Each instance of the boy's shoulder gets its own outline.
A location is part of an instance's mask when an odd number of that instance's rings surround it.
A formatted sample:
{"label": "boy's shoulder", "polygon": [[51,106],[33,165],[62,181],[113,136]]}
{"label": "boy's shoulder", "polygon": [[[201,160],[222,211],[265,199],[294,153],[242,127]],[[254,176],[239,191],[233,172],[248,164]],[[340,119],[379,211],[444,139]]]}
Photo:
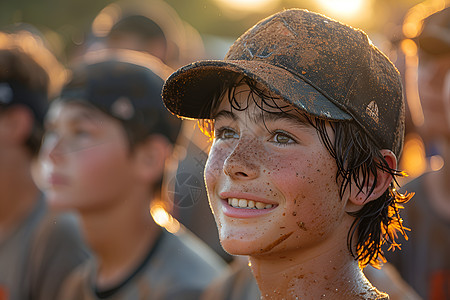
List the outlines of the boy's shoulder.
{"label": "boy's shoulder", "polygon": [[[162,229],[161,237],[150,252],[153,252],[149,260],[144,262],[133,275],[119,285],[107,299],[134,299],[137,294],[139,299],[150,297],[154,299],[198,299],[209,284],[227,268],[226,263],[200,240],[188,231],[183,228],[174,234]],[[65,299],[100,299],[95,295],[94,278],[96,271],[96,260],[90,260],[77,268],[65,282],[61,296]]]}
{"label": "boy's shoulder", "polygon": [[[166,265],[171,265],[183,271],[185,266],[191,274],[197,271],[199,276],[203,273],[212,275],[220,273],[226,266],[225,261],[221,258],[202,241],[187,229],[185,227],[181,227],[181,229],[175,233],[171,233],[163,229],[161,244],[158,249],[154,259],[157,261],[160,260],[165,261]],[[165,257],[172,256],[166,261]]]}

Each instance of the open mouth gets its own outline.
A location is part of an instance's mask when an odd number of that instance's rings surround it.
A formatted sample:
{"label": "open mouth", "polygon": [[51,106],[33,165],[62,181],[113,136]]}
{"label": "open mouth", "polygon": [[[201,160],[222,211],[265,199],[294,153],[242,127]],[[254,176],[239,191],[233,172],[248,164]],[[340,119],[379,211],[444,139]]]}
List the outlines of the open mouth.
{"label": "open mouth", "polygon": [[269,209],[274,207],[277,205],[269,204],[265,203],[251,200],[234,198],[228,198],[228,204],[233,207],[237,208],[252,209],[258,210]]}

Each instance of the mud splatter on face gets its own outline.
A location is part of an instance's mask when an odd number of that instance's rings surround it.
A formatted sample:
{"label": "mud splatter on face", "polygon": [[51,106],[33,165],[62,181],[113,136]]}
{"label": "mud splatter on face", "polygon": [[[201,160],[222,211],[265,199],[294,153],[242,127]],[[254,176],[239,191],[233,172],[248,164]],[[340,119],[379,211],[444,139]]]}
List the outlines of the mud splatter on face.
{"label": "mud splatter on face", "polygon": [[276,240],[274,241],[265,248],[260,250],[261,253],[263,253],[267,252],[271,250],[275,247],[280,244],[291,236],[293,232],[291,232],[289,233],[284,235],[280,237]]}
{"label": "mud splatter on face", "polygon": [[307,229],[304,223],[305,222],[299,221],[298,220],[297,224],[299,228],[305,231],[307,231]]}

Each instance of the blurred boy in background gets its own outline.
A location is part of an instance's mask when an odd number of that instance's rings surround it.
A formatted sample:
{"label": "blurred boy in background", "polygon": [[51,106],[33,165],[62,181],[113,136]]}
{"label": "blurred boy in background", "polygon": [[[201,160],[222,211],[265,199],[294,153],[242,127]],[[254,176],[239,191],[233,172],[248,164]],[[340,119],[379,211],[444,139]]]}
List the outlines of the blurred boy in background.
{"label": "blurred boy in background", "polygon": [[407,282],[425,299],[450,299],[450,172],[450,127],[445,118],[446,108],[444,104],[445,94],[445,79],[450,69],[450,7],[438,11],[424,19],[417,20],[423,23],[422,29],[414,39],[418,48],[419,67],[418,72],[418,87],[424,118],[424,123],[418,130],[428,149],[432,148],[443,158],[444,164],[440,170],[426,173],[412,181],[404,187],[405,190],[414,191],[415,195],[411,204],[406,207],[402,215],[406,225],[412,229],[408,241],[402,245],[402,251],[388,254],[387,259],[396,267]]}
{"label": "blurred boy in background", "polygon": [[168,222],[171,232],[157,225],[149,213],[149,203],[155,209],[154,203],[159,200],[162,177],[166,160],[170,157],[180,126],[180,121],[165,110],[160,95],[161,89],[169,69],[155,58],[133,51],[100,51],[97,61],[92,53],[87,63],[75,69],[72,80],[65,86],[61,95],[51,106],[46,119],[46,132],[42,152],[46,180],[48,184],[47,195],[52,206],[61,209],[73,209],[79,211],[84,235],[95,256],[95,260],[89,261],[74,272],[66,282],[59,299],[197,299],[202,291],[225,267],[225,263],[201,242],[186,231],[174,220]]}
{"label": "blurred boy in background", "polygon": [[100,48],[104,47],[114,49],[129,49],[148,53],[158,58],[170,67],[175,68],[198,59],[205,54],[202,40],[199,33],[191,26],[180,18],[175,10],[163,0],[154,0],[146,2],[129,0],[125,1],[122,0],[111,3],[101,10],[92,23],[92,34],[100,43],[94,47]]}
{"label": "blurred boy in background", "polygon": [[64,71],[55,58],[43,45],[43,40],[27,31],[21,31],[9,34],[0,32],[0,209],[0,299],[5,300],[39,299],[46,300],[57,299],[56,297],[60,284],[71,270],[87,258],[87,252],[82,242],[73,216],[65,215],[56,216],[50,213],[41,194],[33,180],[31,168],[39,150],[43,132],[43,118],[47,108],[49,94],[57,92],[64,77]]}
{"label": "blurred boy in background", "polygon": [[[103,47],[111,49],[129,49],[151,54],[170,67],[178,67],[184,64],[203,58],[204,54],[203,43],[197,31],[179,17],[175,10],[166,3],[159,0],[155,0],[147,3],[132,1],[117,1],[105,7],[94,20],[92,26],[92,33],[105,43]],[[166,171],[166,177],[169,185],[167,196],[173,207],[171,211],[176,218],[190,230],[204,241],[225,260],[231,261],[232,257],[221,248],[214,220],[210,210],[203,181],[203,170],[207,155],[205,152],[209,146],[208,140],[196,126],[195,122],[190,120],[183,120],[183,124],[177,141],[179,148],[177,160]],[[111,24],[107,24],[106,20],[112,20]],[[194,188],[196,193],[191,193]]]}

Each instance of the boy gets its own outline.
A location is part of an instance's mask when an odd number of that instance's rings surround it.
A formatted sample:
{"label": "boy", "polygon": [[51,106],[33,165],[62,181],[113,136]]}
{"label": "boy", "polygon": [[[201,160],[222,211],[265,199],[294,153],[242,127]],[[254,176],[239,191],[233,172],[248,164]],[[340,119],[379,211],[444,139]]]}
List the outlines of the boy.
{"label": "boy", "polygon": [[224,60],[197,62],[179,69],[166,82],[162,93],[166,107],[173,113],[182,117],[203,119],[203,128],[215,136],[205,169],[205,180],[210,202],[217,224],[222,245],[231,254],[248,255],[252,270],[264,299],[388,299],[387,295],[376,290],[364,276],[360,268],[368,264],[378,266],[384,258],[380,248],[385,241],[395,246],[396,229],[405,234],[398,213],[399,204],[407,201],[409,197],[399,194],[393,187],[394,176],[402,175],[396,169],[403,142],[404,126],[404,106],[400,76],[394,66],[370,41],[364,33],[318,14],[298,9],[293,9],[278,13],[261,21],[243,35],[233,44]]}
{"label": "boy", "polygon": [[[414,202],[403,211],[405,223],[412,228],[411,239],[402,249],[401,256],[398,252],[389,253],[388,259],[399,271],[402,277],[425,299],[448,299],[450,295],[450,214],[449,188],[450,174],[450,129],[446,120],[446,115],[449,111],[449,107],[445,107],[445,93],[449,91],[449,86],[445,87],[445,78],[450,71],[450,7],[444,8],[440,7],[435,13],[431,14],[427,11],[424,17],[416,20],[421,24],[418,36],[411,37],[417,42],[419,64],[417,84],[424,116],[424,123],[417,131],[423,139],[428,150],[432,149],[441,155],[445,162],[441,169],[431,172],[427,172],[405,185],[405,189],[415,191]],[[411,11],[422,8],[416,5]]]}
{"label": "boy", "polygon": [[158,226],[148,212],[149,202],[158,200],[165,160],[169,157],[181,123],[164,109],[160,95],[167,68],[156,59],[135,52],[117,51],[112,53],[101,52],[101,61],[90,61],[74,71],[73,79],[65,86],[61,95],[51,106],[46,121],[46,131],[42,154],[48,186],[47,195],[52,206],[61,209],[75,209],[79,213],[85,237],[96,258],[80,267],[65,283],[60,299],[197,299],[200,293],[223,268],[224,263],[199,241],[183,230],[173,234]]}
{"label": "boy", "polygon": [[31,169],[36,160],[43,133],[43,118],[48,105],[48,96],[62,87],[58,83],[65,71],[44,45],[41,39],[27,31],[22,30],[8,34],[0,31],[0,192],[0,299],[18,300],[23,299],[41,299],[50,300],[55,299],[61,283],[68,274],[89,256],[82,241],[75,218],[69,215],[56,215],[50,212],[41,193],[33,180]]}

